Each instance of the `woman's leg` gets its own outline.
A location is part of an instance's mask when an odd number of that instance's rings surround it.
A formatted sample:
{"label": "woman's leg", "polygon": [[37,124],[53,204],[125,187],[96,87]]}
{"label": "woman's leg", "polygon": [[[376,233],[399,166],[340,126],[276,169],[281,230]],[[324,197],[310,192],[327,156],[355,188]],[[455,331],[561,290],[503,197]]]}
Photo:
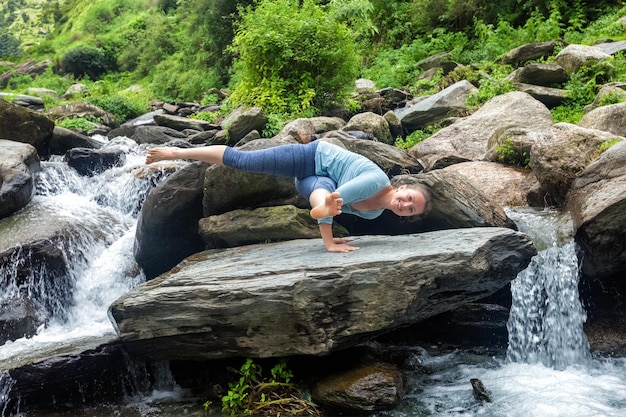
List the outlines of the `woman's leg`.
{"label": "woman's leg", "polygon": [[148,164],[164,160],[187,159],[197,160],[213,164],[223,165],[223,156],[227,146],[223,145],[214,145],[210,146],[186,148],[168,147],[158,147],[149,149],[146,158],[146,164]]}
{"label": "woman's leg", "polygon": [[228,148],[224,151],[223,158],[223,164],[229,167],[249,172],[266,174],[270,175],[297,178],[303,178],[311,176],[315,174],[315,153],[317,146],[317,142],[312,142],[306,145],[296,144],[283,145],[265,149],[250,151],[243,151],[233,148]]}
{"label": "woman's leg", "polygon": [[341,213],[341,206],[343,202],[339,195],[339,193],[335,192],[337,186],[335,182],[328,177],[318,176],[309,176],[295,181],[296,189],[300,195],[307,199],[312,207],[311,216],[315,219],[320,219],[328,217],[332,217]]}

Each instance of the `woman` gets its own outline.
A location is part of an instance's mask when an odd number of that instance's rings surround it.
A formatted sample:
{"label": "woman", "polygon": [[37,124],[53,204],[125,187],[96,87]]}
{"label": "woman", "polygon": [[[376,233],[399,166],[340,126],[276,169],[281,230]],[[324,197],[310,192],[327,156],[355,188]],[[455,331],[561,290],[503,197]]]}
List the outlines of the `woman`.
{"label": "woman", "polygon": [[301,144],[285,145],[254,151],[242,151],[223,145],[218,145],[190,148],[160,147],[149,149],[146,159],[147,164],[164,160],[183,159],[191,159],[229,167],[249,172],[296,178],[296,191],[310,202],[312,208],[310,212],[311,216],[318,221],[323,242],[328,252],[347,252],[359,249],[346,243],[351,240],[332,237],[332,218],[342,213],[352,214],[368,219],[377,218],[386,208],[400,216],[414,216],[424,213],[429,203],[428,193],[421,187],[402,185],[393,188],[387,176],[375,163],[360,155],[323,141],[315,141],[305,145]]}

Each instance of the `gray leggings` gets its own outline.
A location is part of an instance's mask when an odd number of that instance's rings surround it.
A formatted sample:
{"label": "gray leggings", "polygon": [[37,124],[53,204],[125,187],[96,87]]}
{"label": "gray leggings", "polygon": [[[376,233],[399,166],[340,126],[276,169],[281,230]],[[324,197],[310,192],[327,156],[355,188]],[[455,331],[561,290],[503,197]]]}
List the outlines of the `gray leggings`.
{"label": "gray leggings", "polygon": [[311,193],[317,189],[324,189],[331,193],[337,188],[337,184],[329,177],[315,176],[315,154],[318,142],[314,141],[308,144],[294,144],[282,145],[265,149],[250,151],[241,151],[228,146],[223,156],[223,165],[236,169],[256,173],[295,178],[296,189],[300,195],[308,200]]}

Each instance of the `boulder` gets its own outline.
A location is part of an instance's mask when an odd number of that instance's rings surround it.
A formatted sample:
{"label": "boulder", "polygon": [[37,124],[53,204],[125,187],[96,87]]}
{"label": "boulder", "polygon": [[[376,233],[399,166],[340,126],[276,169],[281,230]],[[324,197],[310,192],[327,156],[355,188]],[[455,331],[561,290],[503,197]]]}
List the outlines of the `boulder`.
{"label": "boulder", "polygon": [[0,92],[0,98],[10,101],[14,104],[17,105],[34,110],[40,110],[44,108],[44,104],[43,100],[39,97],[21,94],[6,93]]}
{"label": "boulder", "polygon": [[399,327],[414,323],[492,294],[507,284],[528,264],[537,251],[528,236],[510,229],[485,227],[396,236],[367,236],[358,238],[359,251],[343,254],[327,253],[320,240],[311,239],[206,251],[192,255],[168,272],[155,279],[136,287],[113,303],[108,311],[122,341],[130,353],[152,359],[183,359],[198,360],[232,357],[280,357],[294,355],[323,355],[349,347]]}
{"label": "boulder", "polygon": [[394,111],[400,120],[404,129],[410,132],[422,129],[427,126],[436,124],[448,117],[462,114],[467,111],[466,100],[471,93],[478,89],[466,80],[462,80],[433,95],[421,99],[417,103],[413,104],[409,103],[406,107],[397,109]]}
{"label": "boulder", "polygon": [[539,182],[558,207],[562,207],[565,201],[568,192],[573,181],[586,167],[604,143],[623,138],[604,131],[589,129],[566,123],[559,123],[554,125],[548,134],[544,136],[544,140],[536,142],[531,149],[530,164]]}
{"label": "boulder", "polygon": [[96,106],[90,103],[77,101],[71,103],[65,104],[51,108],[46,111],[46,115],[53,120],[61,120],[67,118],[74,118],[90,116],[100,119],[102,124],[112,129],[119,127],[119,123],[116,121],[115,116]]}
{"label": "boulder", "polygon": [[[444,168],[444,171],[457,173],[482,192],[488,200],[498,205],[503,208],[508,207],[536,205],[533,197],[529,197],[534,189],[538,184],[537,178],[531,170],[512,166],[505,166],[498,163],[482,161],[476,161],[456,164]],[[492,180],[497,177],[497,181]]]}
{"label": "boulder", "polygon": [[508,64],[517,67],[529,61],[530,61],[551,56],[554,52],[557,46],[565,43],[559,39],[546,42],[525,44],[515,48],[506,53],[506,54],[501,61],[504,64]]}
{"label": "boulder", "polygon": [[624,101],[626,98],[626,83],[622,82],[611,82],[613,83],[608,83],[601,86],[592,103],[584,107],[584,111],[587,113],[591,112],[595,108],[606,105],[602,103],[606,99],[614,99],[616,96],[620,101]]}
{"label": "boulder", "polygon": [[[237,209],[250,209],[278,205],[293,205],[297,207],[308,207],[308,202],[297,194],[293,178],[280,177],[262,174],[249,173],[223,166],[213,166],[206,170],[204,185],[205,190],[202,204],[204,216],[220,214]],[[243,145],[238,149],[247,150],[263,149],[284,144],[285,142],[275,139],[261,139],[251,141]]]}
{"label": "boulder", "polygon": [[593,63],[610,59],[611,55],[596,47],[576,44],[572,44],[567,46],[558,53],[554,60],[554,64],[562,66],[569,74],[578,72],[583,66],[592,64]]}
{"label": "boulder", "polygon": [[582,269],[583,273],[596,279],[615,274],[624,274],[626,270],[626,231],[624,227],[626,223],[626,167],[623,162],[626,158],[626,141],[621,141],[605,151],[579,174],[573,182],[566,204],[567,210],[571,212],[572,218],[576,232],[575,239],[585,253],[582,257]]}
{"label": "boulder", "polygon": [[41,114],[17,105],[8,102],[0,98],[0,138],[26,143],[32,145],[37,151],[40,157],[44,157],[49,155],[48,143],[53,134],[54,122],[45,116]]}
{"label": "boulder", "polygon": [[352,369],[327,376],[316,383],[311,392],[312,399],[316,402],[331,410],[336,410],[353,414],[359,414],[378,411],[390,410],[396,407],[408,389],[406,380],[400,369],[393,365],[382,363],[371,363],[361,365]]}
{"label": "boulder", "polygon": [[621,41],[611,42],[604,42],[592,45],[593,47],[601,50],[606,53],[610,55],[614,55],[619,52],[626,51],[626,41],[622,40]]}
{"label": "boulder", "polygon": [[356,131],[365,132],[369,134],[379,141],[391,145],[393,144],[393,140],[388,122],[383,116],[370,112],[363,112],[365,113],[360,113],[352,117],[341,129],[346,132]]}
{"label": "boulder", "polygon": [[[250,244],[276,242],[299,239],[321,238],[317,221],[311,218],[308,209],[302,209],[287,205],[289,206],[262,207],[252,210],[235,210],[219,215],[202,218],[199,223],[199,233],[208,248],[224,248],[241,246]],[[347,236],[347,231],[334,223],[334,237]]]}
{"label": "boulder", "polygon": [[579,121],[578,125],[584,128],[601,130],[622,137],[626,137],[626,102],[625,102],[603,106],[594,109],[589,112]]}
{"label": "boulder", "polygon": [[[198,233],[198,222],[203,216],[202,210],[203,180],[207,164],[194,163],[187,165],[168,177],[148,195],[143,205],[137,223],[134,250],[134,255],[137,262],[143,270],[148,280],[170,269],[186,257],[205,248],[204,243]],[[162,169],[163,166],[154,165],[155,169]]]}
{"label": "boulder", "polygon": [[556,88],[535,85],[522,83],[514,83],[515,88],[519,91],[525,92],[545,105],[549,108],[552,108],[563,104],[568,97],[567,90]]}
{"label": "boulder", "polygon": [[72,148],[77,148],[98,149],[102,147],[103,143],[86,135],[64,128],[58,126],[54,126],[53,135],[49,142],[50,153],[54,155],[63,155]]}
{"label": "boulder", "polygon": [[483,159],[487,151],[490,138],[498,132],[515,127],[529,127],[538,132],[548,130],[553,124],[552,116],[546,106],[526,93],[520,92],[511,92],[492,98],[473,114],[460,120],[455,123],[440,130],[430,137],[420,142],[410,149],[409,153],[424,162],[427,170],[441,168],[455,163]]}
{"label": "boulder", "polygon": [[29,75],[33,79],[40,75],[42,75],[53,62],[49,60],[45,60],[38,63],[30,60],[16,66],[12,67],[10,71],[7,71],[0,75],[0,89],[5,89],[8,84],[10,79],[15,75]]}
{"label": "boulder", "polygon": [[146,125],[136,126],[133,132],[131,138],[139,144],[157,144],[161,145],[172,141],[178,139],[186,140],[188,136],[178,131],[167,127]]}
{"label": "boulder", "polygon": [[256,107],[241,107],[236,109],[227,116],[221,123],[221,127],[228,132],[229,142],[230,145],[234,145],[251,131],[256,130],[261,132],[265,126],[268,120],[267,116],[260,107],[254,106]]}
{"label": "boulder", "polygon": [[317,135],[330,131],[341,129],[346,123],[344,120],[337,117],[315,117],[313,118],[300,118],[292,121],[286,124],[278,135],[275,136],[275,139],[291,138],[299,143],[308,143],[314,140]]}
{"label": "boulder", "polygon": [[8,217],[24,207],[30,202],[35,192],[35,183],[36,175],[40,170],[40,162],[36,150],[33,146],[23,143],[0,139],[0,218]]}
{"label": "boulder", "polygon": [[186,129],[190,129],[198,131],[203,131],[220,129],[220,126],[203,120],[164,114],[155,114],[153,117],[155,123],[159,126],[167,127],[178,131],[182,131]]}
{"label": "boulder", "polygon": [[536,63],[526,65],[523,67],[519,68],[505,78],[514,83],[519,83],[550,87],[560,86],[567,82],[569,77],[564,68],[555,64],[547,64]]}
{"label": "boulder", "polygon": [[123,165],[125,161],[126,155],[121,149],[108,149],[73,148],[65,153],[64,160],[68,165],[76,170],[80,175],[87,176],[92,176],[103,172],[113,167]]}

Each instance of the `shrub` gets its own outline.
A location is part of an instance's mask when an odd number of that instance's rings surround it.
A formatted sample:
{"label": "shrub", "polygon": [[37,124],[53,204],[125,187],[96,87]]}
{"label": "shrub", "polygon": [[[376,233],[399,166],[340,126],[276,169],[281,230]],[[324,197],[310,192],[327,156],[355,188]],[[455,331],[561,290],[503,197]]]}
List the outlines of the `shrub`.
{"label": "shrub", "polygon": [[139,116],[145,113],[147,109],[141,104],[139,104],[125,97],[118,95],[114,95],[112,96],[103,96],[93,97],[87,100],[102,109],[114,115],[116,119],[120,123]]}
{"label": "shrub", "polygon": [[20,57],[22,52],[20,48],[20,41],[7,31],[2,30],[0,33],[0,57]]}
{"label": "shrub", "polygon": [[255,9],[250,7],[240,11],[242,19],[233,42],[233,47],[238,56],[234,67],[236,84],[230,99],[236,104],[258,104],[268,113],[288,113],[310,115],[335,103],[345,100],[358,74],[359,59],[354,36],[346,25],[336,20],[333,15],[311,0],[279,0],[275,1],[261,0]]}
{"label": "shrub", "polygon": [[498,161],[505,164],[510,165],[519,166],[525,168],[530,168],[530,156],[527,151],[523,150],[520,146],[516,146],[510,138],[506,138],[501,144],[496,146],[494,150]]}
{"label": "shrub", "polygon": [[80,46],[69,51],[62,59],[62,68],[64,72],[72,74],[76,77],[80,78],[87,76],[94,81],[99,78],[108,71],[107,59],[103,50],[103,49],[86,46]]}
{"label": "shrub", "polygon": [[[293,373],[287,366],[286,361],[282,360],[270,369],[270,376],[263,376],[262,368],[251,359],[247,359],[240,369],[240,377],[237,382],[230,382],[228,392],[221,399],[222,411],[232,416],[248,415],[253,416],[263,416],[300,415],[320,416],[319,412],[312,403],[301,398],[302,394],[296,387],[292,381]],[[205,410],[209,412],[212,402],[208,401],[204,405]]]}
{"label": "shrub", "polygon": [[417,130],[412,132],[404,138],[400,138],[396,139],[395,144],[396,147],[407,150],[411,149],[415,145],[428,138],[441,129],[439,126],[428,126],[421,130]]}
{"label": "shrub", "polygon": [[[87,118],[82,118],[78,117],[76,118],[66,118],[56,122],[56,125],[68,129],[83,131],[87,131],[92,130],[93,126]],[[99,119],[97,122],[100,123]]]}

